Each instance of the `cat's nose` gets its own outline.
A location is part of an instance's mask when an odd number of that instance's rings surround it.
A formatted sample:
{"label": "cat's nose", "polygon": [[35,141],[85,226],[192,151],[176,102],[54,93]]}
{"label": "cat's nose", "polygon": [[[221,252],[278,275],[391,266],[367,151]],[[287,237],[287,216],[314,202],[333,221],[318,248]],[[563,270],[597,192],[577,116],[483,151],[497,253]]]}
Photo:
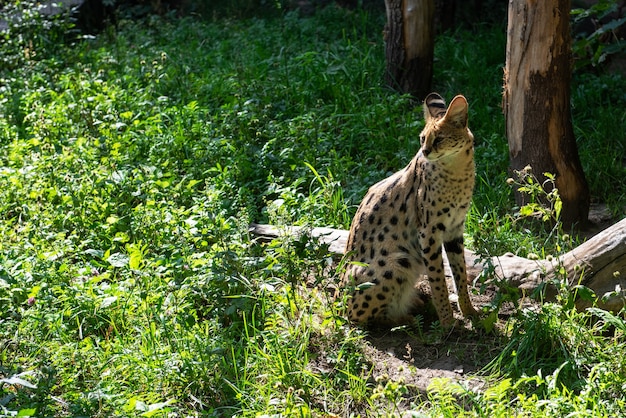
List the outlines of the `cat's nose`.
{"label": "cat's nose", "polygon": [[423,147],[422,152],[424,156],[428,156],[430,154],[431,150],[428,148],[424,148]]}

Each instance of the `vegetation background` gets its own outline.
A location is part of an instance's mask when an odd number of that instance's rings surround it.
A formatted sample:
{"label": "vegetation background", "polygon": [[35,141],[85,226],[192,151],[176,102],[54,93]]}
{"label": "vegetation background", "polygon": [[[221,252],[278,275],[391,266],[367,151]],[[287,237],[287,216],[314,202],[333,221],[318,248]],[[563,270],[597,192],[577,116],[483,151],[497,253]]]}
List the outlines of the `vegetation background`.
{"label": "vegetation background", "polygon": [[[481,387],[435,379],[428,394],[416,390],[409,382],[373,372],[376,365],[368,355],[372,337],[344,322],[341,300],[333,301],[331,291],[341,269],[324,246],[314,240],[286,236],[264,244],[248,233],[249,222],[347,228],[366,187],[404,166],[416,152],[423,123],[419,104],[382,86],[384,12],[377,7],[349,9],[330,4],[305,14],[274,2],[261,2],[261,8],[235,8],[229,2],[185,16],[146,13],[132,9],[118,15],[115,24],[94,36],[75,31],[63,16],[47,17],[39,13],[35,2],[7,3],[1,11],[9,23],[0,40],[0,416],[382,416],[408,414],[415,416],[618,416],[626,414],[626,323],[622,316],[598,310],[575,312],[572,293],[561,287],[558,302],[522,309],[516,291],[499,287],[498,278],[487,275],[475,288],[494,287],[500,291],[488,310],[493,326],[468,326],[449,335],[417,318],[415,326],[392,331],[418,341],[426,351],[473,361]],[[461,92],[470,101],[470,126],[476,137],[477,182],[474,202],[467,220],[467,244],[482,257],[507,253],[545,258],[554,257],[584,239],[571,232],[524,221],[508,186],[508,156],[500,98],[506,36],[503,10],[492,1],[482,19],[466,19],[467,9],[460,9],[456,26],[437,35],[434,89],[448,99]],[[581,156],[595,202],[607,204],[614,219],[624,217],[626,201],[626,80],[608,66],[620,49],[596,32],[578,35],[572,101],[574,124]],[[577,17],[600,17],[618,3],[600,2],[601,7],[577,11]]]}

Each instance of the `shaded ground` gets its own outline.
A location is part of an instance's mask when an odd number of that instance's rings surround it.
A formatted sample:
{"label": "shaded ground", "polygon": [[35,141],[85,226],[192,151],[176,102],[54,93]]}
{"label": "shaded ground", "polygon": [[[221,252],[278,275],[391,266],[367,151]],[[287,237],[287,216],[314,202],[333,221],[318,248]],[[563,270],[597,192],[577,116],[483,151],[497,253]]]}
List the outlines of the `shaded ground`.
{"label": "shaded ground", "polygon": [[[499,328],[489,333],[463,320],[454,302],[455,315],[459,321],[455,329],[444,334],[431,328],[432,324],[424,323],[421,332],[416,328],[405,327],[388,331],[372,331],[367,335],[365,352],[374,366],[374,378],[378,375],[386,375],[393,380],[402,380],[424,394],[433,378],[447,378],[456,382],[466,382],[470,388],[478,388],[482,385],[476,374],[497,356],[503,341]],[[496,292],[489,292],[483,295],[472,295],[472,301],[477,308],[483,306],[491,301]],[[505,321],[513,310],[511,306],[501,316],[501,321]]]}
{"label": "shaded ground", "polygon": [[482,385],[482,380],[475,375],[482,367],[486,366],[493,356],[489,355],[490,347],[499,345],[495,336],[483,336],[477,341],[477,335],[473,332],[464,329],[454,331],[446,336],[444,340],[431,343],[426,342],[408,332],[402,331],[395,331],[377,335],[370,335],[366,340],[364,353],[373,366],[373,379],[378,379],[402,382],[411,390],[413,396],[426,395],[429,386],[434,378],[445,378],[455,382],[461,382],[469,388],[478,390]]}

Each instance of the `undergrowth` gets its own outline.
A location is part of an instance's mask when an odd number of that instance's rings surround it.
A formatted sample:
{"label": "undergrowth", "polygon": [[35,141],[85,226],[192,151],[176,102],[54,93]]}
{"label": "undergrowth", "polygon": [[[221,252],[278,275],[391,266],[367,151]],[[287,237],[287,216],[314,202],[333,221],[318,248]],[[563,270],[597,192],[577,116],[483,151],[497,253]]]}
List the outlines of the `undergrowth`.
{"label": "undergrowth", "polygon": [[[624,319],[598,310],[576,313],[566,300],[521,313],[504,326],[508,342],[490,372],[498,377],[479,393],[448,383],[435,384],[429,399],[413,395],[407,384],[373,375],[374,366],[365,354],[365,332],[349,327],[333,291],[340,271],[326,245],[301,237],[285,236],[266,242],[248,233],[249,222],[346,228],[366,188],[406,164],[418,148],[422,119],[420,105],[383,87],[384,53],[380,36],[384,15],[328,7],[307,18],[291,12],[278,17],[204,21],[196,18],[150,17],[142,21],[125,21],[97,36],[79,36],[61,19],[52,22],[30,11],[0,36],[0,390],[0,416],[251,416],[390,415],[409,410],[432,416],[504,416],[503,404],[522,416],[578,412],[600,416],[624,413]],[[447,98],[462,92],[470,101],[470,125],[476,137],[477,188],[467,223],[468,244],[481,254],[556,255],[567,248],[563,232],[536,231],[516,219],[507,178],[507,149],[499,100],[505,36],[504,28],[487,26],[442,34],[437,38],[434,88]],[[624,79],[611,75],[577,74],[573,97],[574,117],[583,162],[596,200],[610,203],[616,214],[624,205],[623,163],[625,109]],[[417,336],[443,346],[442,338],[429,339],[428,329]],[[477,331],[480,340],[493,337]]]}

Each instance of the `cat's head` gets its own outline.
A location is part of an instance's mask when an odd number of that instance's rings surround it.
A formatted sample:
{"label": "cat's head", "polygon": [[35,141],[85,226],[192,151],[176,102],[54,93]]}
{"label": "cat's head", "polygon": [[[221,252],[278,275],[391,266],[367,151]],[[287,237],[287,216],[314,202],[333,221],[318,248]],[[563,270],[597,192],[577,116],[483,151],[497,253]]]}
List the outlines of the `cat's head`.
{"label": "cat's head", "polygon": [[473,149],[474,137],[468,127],[468,104],[466,98],[458,94],[447,107],[444,99],[438,93],[430,93],[424,101],[424,113],[426,124],[420,135],[421,151],[423,156],[430,160],[436,160],[459,153],[464,152],[469,156],[473,155]]}

